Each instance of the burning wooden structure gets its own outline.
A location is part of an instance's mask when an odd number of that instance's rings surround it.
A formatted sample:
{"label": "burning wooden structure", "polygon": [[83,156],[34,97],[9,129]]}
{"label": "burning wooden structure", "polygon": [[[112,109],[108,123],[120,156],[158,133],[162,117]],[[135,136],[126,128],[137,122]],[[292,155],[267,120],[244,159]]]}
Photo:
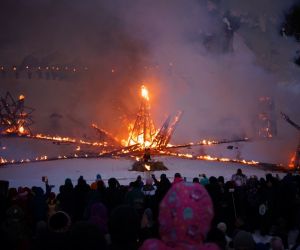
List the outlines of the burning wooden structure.
{"label": "burning wooden structure", "polygon": [[100,142],[104,144],[105,143],[118,146],[120,144],[117,138],[116,138],[111,134],[103,129],[98,127],[96,124],[92,124],[92,128],[95,130],[98,135],[98,138]]}
{"label": "burning wooden structure", "polygon": [[[188,148],[199,145],[211,145],[236,142],[244,141],[248,141],[248,138],[216,141],[204,140],[194,143],[193,142],[179,145],[171,145],[170,141],[179,122],[183,114],[181,110],[174,116],[168,116],[159,129],[155,128],[150,111],[150,100],[149,93],[146,87],[142,85],[140,94],[141,102],[135,121],[133,122],[127,139],[121,141],[108,132],[94,124],[92,126],[97,133],[99,138],[96,142],[88,141],[78,138],[73,138],[57,136],[52,136],[40,134],[32,134],[29,127],[33,122],[31,116],[33,109],[24,106],[24,96],[20,95],[19,100],[15,101],[9,93],[5,97],[0,99],[1,136],[13,134],[19,136],[26,136],[23,138],[51,141],[56,144],[60,145],[61,143],[65,144],[74,145],[74,151],[67,155],[60,155],[56,157],[49,157],[45,155],[40,156],[33,159],[9,160],[4,158],[0,158],[0,164],[15,164],[35,161],[56,160],[76,158],[115,157],[134,157],[143,164],[141,160],[146,149],[153,155],[162,155],[171,156],[189,159],[230,162],[252,165],[258,165],[260,162],[238,159],[220,158],[207,155],[194,155],[181,153],[176,149],[186,147]],[[153,165],[148,164],[153,172]],[[144,168],[146,169],[145,163]]]}
{"label": "burning wooden structure", "polygon": [[133,127],[130,133],[127,146],[138,145],[142,146],[144,148],[149,147],[151,146],[156,135],[156,132],[153,121],[150,115],[150,111],[149,96],[147,88],[143,85],[142,84],[141,91],[141,95],[142,99],[140,107]]}
{"label": "burning wooden structure", "polygon": [[0,98],[0,134],[9,135],[30,135],[31,133],[30,127],[33,123],[32,117],[31,115],[34,110],[31,108],[25,106],[25,95],[20,95],[16,101],[8,91],[5,96]]}
{"label": "burning wooden structure", "polygon": [[177,115],[172,119],[172,116],[168,116],[160,129],[158,130],[155,128],[154,123],[151,117],[150,113],[149,94],[147,88],[142,84],[141,91],[141,95],[142,99],[140,107],[133,127],[130,132],[127,146],[138,145],[142,148],[163,149],[167,146],[171,138],[182,115],[180,110]]}

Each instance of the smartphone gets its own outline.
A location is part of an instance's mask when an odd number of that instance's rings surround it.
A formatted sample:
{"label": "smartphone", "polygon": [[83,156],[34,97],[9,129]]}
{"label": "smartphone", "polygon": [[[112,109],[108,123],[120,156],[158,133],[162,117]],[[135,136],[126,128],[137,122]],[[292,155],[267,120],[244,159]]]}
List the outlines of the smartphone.
{"label": "smartphone", "polygon": [[42,176],[42,182],[47,182],[48,180],[47,176]]}

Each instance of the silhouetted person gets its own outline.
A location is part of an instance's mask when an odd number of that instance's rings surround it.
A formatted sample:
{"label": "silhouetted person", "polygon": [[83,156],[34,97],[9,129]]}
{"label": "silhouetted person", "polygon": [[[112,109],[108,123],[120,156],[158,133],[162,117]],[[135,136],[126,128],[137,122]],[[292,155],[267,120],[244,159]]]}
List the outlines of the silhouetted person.
{"label": "silhouetted person", "polygon": [[247,179],[246,175],[243,174],[241,169],[238,169],[236,173],[237,174],[232,175],[232,181],[234,181],[235,185],[238,187],[245,185],[246,185]]}
{"label": "silhouetted person", "polygon": [[149,162],[151,160],[150,149],[149,148],[145,148],[145,153],[144,151],[143,159],[145,163]]}
{"label": "silhouetted person", "polygon": [[139,217],[135,209],[128,205],[121,205],[113,210],[111,214],[109,221],[109,231],[111,238],[111,243],[110,250],[134,250],[138,249],[138,241],[137,243],[138,236],[138,232],[140,225]]}

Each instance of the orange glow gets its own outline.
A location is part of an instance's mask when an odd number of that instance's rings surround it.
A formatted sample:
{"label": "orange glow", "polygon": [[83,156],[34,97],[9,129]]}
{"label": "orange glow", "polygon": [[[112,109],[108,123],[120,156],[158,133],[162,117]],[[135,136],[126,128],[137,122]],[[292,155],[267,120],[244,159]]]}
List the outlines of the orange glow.
{"label": "orange glow", "polygon": [[259,163],[259,162],[251,160],[250,161],[234,159],[226,158],[221,158],[215,157],[208,155],[193,156],[192,154],[186,154],[173,152],[165,151],[158,151],[162,154],[179,157],[181,158],[190,159],[203,160],[210,161],[227,162],[238,163],[248,165],[258,165]]}
{"label": "orange glow", "polygon": [[1,133],[4,134],[17,134],[21,136],[22,135],[28,135],[29,133],[29,131],[24,128],[25,127],[19,124],[21,122],[19,121],[18,120],[18,125],[17,127],[15,126],[8,128]]}
{"label": "orange glow", "polygon": [[128,125],[129,136],[128,137],[127,142],[126,144],[124,139],[123,142],[124,147],[125,145],[129,146],[138,144],[139,145],[143,148],[150,147],[154,147],[156,146],[152,143],[155,137],[158,132],[155,128],[152,120],[151,120],[149,112],[150,108],[148,104],[149,98],[149,92],[147,88],[143,85],[141,87],[141,97],[148,102],[144,102],[143,100],[141,108],[138,114],[137,119],[134,124],[133,122]]}
{"label": "orange glow", "polygon": [[6,164],[8,161],[5,159],[1,157],[0,158],[0,164]]}
{"label": "orange glow", "polygon": [[295,166],[295,162],[296,154],[295,152],[292,156],[288,165],[289,168],[294,168]]}
{"label": "orange glow", "polygon": [[50,140],[61,142],[68,142],[75,143],[76,141],[77,140],[68,137],[52,136],[54,137],[40,134],[38,134],[34,137],[36,138]]}
{"label": "orange glow", "polygon": [[[31,161],[51,160],[90,157],[95,157],[94,153],[90,156],[85,153],[85,146],[93,146],[100,147],[99,152],[100,156],[106,153],[112,156],[121,156],[124,154],[136,152],[137,153],[142,153],[145,148],[151,147],[151,151],[155,154],[167,155],[187,159],[212,161],[223,162],[229,162],[243,164],[256,165],[260,162],[242,160],[238,159],[223,158],[207,155],[199,155],[187,154],[170,151],[166,151],[160,150],[166,145],[164,144],[160,148],[160,142],[154,138],[160,136],[159,131],[155,127],[150,115],[149,92],[146,86],[142,85],[140,92],[137,93],[141,101],[141,105],[135,121],[136,122],[128,123],[128,132],[129,136],[127,140],[122,140],[123,148],[117,147],[113,144],[110,145],[109,142],[89,141],[67,137],[56,136],[52,136],[41,134],[32,135],[28,127],[25,122],[26,117],[23,112],[21,115],[21,119],[13,126],[6,130],[7,133],[13,133],[19,135],[19,136],[24,135],[27,137],[42,140],[48,140],[56,142],[56,144],[74,143],[74,152],[70,155],[59,155],[56,157],[49,158],[44,155],[33,159],[9,160],[8,163],[25,163]],[[173,145],[175,147],[186,147],[191,148],[192,145],[206,145],[210,146],[214,144],[219,144],[227,141],[216,141],[207,139],[199,141],[196,143],[191,142],[185,145]],[[168,130],[162,133],[164,140],[172,135],[172,131],[170,132],[169,128],[174,128],[172,127],[174,122],[168,119],[165,123],[162,128],[167,128]],[[116,142],[120,141],[102,129],[98,128],[96,124],[92,124],[93,128],[98,129],[100,133],[103,133],[108,136],[108,140],[113,138]],[[0,157],[0,165],[7,163],[7,160]],[[150,171],[151,166],[144,164],[146,170]],[[26,96],[20,95],[18,100],[24,100]],[[166,139],[167,147],[173,147]],[[178,114],[176,117],[176,122],[181,118]],[[139,156],[135,158],[138,161],[143,159]],[[132,156],[138,154],[130,154]]]}
{"label": "orange glow", "polygon": [[145,135],[141,134],[139,136],[138,134],[137,141],[137,142],[133,140],[131,140],[129,141],[129,145],[132,145],[139,144],[145,147],[150,147],[152,143],[152,141],[144,141],[144,136]]}
{"label": "orange glow", "polygon": [[145,164],[145,167],[147,171],[150,171],[151,167],[150,169],[150,165]]}
{"label": "orange glow", "polygon": [[25,132],[25,130],[23,126],[20,126],[18,130],[20,134],[24,134]]}
{"label": "orange glow", "polygon": [[[200,143],[204,145],[209,145],[216,144],[216,141],[205,140],[205,139],[200,142]],[[193,144],[191,143],[190,143],[191,145]]]}
{"label": "orange glow", "polygon": [[[45,135],[41,134],[37,134],[29,137],[32,137],[30,138],[42,139],[47,140],[60,142],[65,143],[76,143],[90,146],[101,147],[105,147],[109,144],[106,142],[93,142],[81,140],[77,140],[74,138],[67,137],[53,136]],[[77,146],[76,151],[80,151],[80,146]]]}
{"label": "orange glow", "polygon": [[147,88],[143,85],[142,85],[141,89],[141,93],[142,97],[148,101],[149,101],[149,93]]}

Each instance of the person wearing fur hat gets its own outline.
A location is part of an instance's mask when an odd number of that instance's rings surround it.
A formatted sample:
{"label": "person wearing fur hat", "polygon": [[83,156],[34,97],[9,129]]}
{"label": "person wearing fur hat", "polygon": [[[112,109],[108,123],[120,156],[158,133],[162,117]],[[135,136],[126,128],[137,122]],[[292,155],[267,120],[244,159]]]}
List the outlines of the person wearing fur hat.
{"label": "person wearing fur hat", "polygon": [[159,222],[160,226],[159,231],[161,240],[155,239],[146,240],[141,247],[140,250],[167,250],[176,249],[185,250],[189,249],[200,250],[207,250],[205,249],[217,250],[218,246],[213,243],[204,243],[207,234],[211,226],[211,222],[214,217],[212,200],[211,199],[205,188],[198,184],[192,183],[187,183],[182,181],[173,185],[160,204],[159,217]]}

